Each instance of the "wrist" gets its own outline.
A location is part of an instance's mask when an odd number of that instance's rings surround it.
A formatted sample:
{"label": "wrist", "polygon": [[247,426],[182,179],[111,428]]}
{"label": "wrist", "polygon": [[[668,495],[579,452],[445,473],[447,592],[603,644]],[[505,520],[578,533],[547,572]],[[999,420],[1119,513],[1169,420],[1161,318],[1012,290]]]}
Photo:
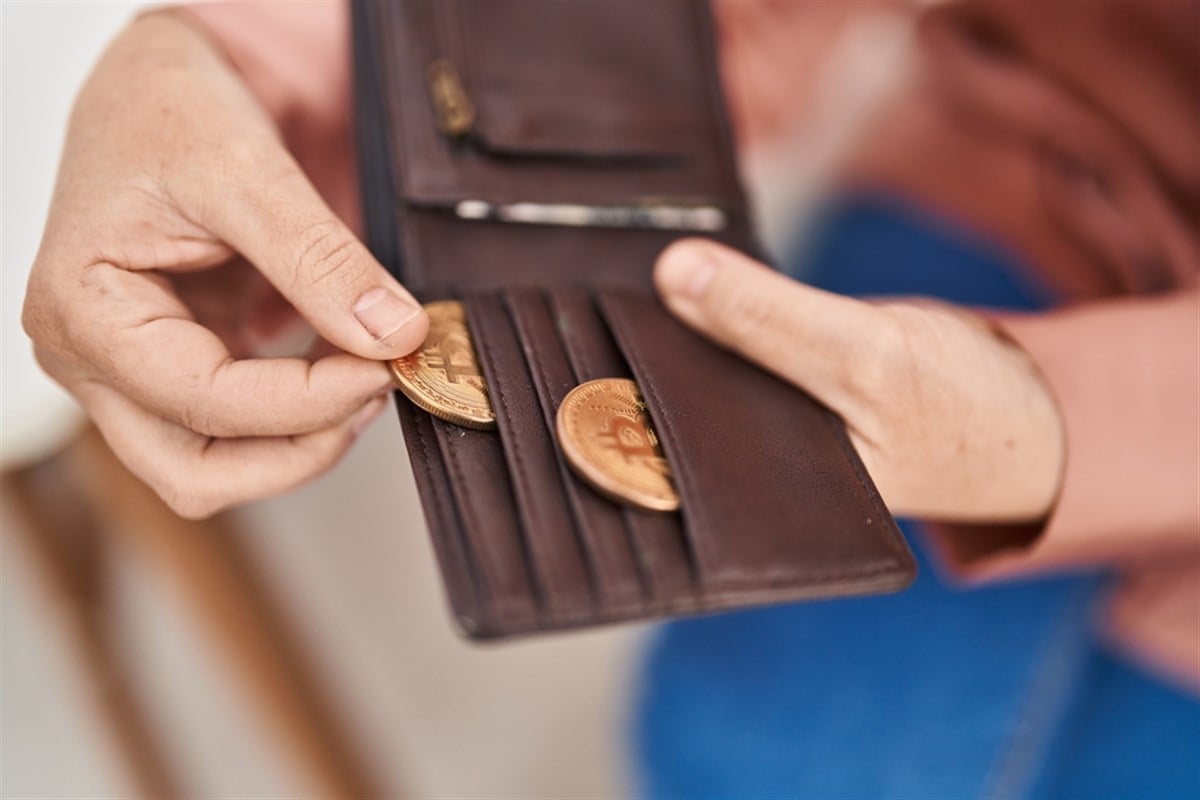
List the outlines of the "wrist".
{"label": "wrist", "polygon": [[1061,491],[1066,466],[1067,436],[1061,408],[1048,382],[1032,357],[1016,342],[1006,335],[1003,329],[993,328],[999,344],[1010,352],[1012,358],[1022,365],[1026,390],[1019,430],[1026,431],[1028,440],[1037,444],[1030,452],[1023,469],[1019,469],[1014,476],[1019,488],[1016,494],[1022,501],[1014,516],[1019,520],[1034,521],[1043,519],[1050,514]]}

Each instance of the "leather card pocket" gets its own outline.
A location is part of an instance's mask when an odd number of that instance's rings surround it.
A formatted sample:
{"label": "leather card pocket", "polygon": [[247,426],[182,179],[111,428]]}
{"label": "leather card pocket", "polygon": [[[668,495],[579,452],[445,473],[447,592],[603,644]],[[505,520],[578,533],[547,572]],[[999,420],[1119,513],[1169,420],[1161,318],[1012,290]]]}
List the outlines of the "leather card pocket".
{"label": "leather card pocket", "polygon": [[[698,607],[695,566],[685,538],[679,515],[646,511],[623,506],[621,510],[629,535],[631,545],[646,587],[648,608],[661,613],[694,609]],[[553,290],[548,295],[558,335],[572,365],[578,383],[609,377],[632,377],[629,369],[588,291],[570,288]]]}
{"label": "leather card pocket", "polygon": [[542,611],[538,602],[540,594],[536,575],[530,570],[530,560],[500,443],[494,433],[466,429],[429,416],[422,411],[413,412],[427,418],[435,433],[440,456],[449,478],[450,491],[462,524],[462,542],[474,568],[478,590],[487,600],[488,613],[472,620],[459,619],[472,635],[487,636],[494,630],[501,631],[533,628],[541,623]]}
{"label": "leather card pocket", "polygon": [[411,404],[401,393],[396,392],[397,411],[405,434],[405,440],[426,519],[431,530],[438,533],[432,537],[434,550],[445,581],[448,598],[455,616],[465,631],[473,635],[477,629],[487,624],[484,618],[492,613],[491,608],[504,608],[504,602],[480,584],[481,576],[465,541],[459,506],[452,494],[450,481],[445,469],[445,463],[439,452],[432,417]]}
{"label": "leather card pocket", "polygon": [[910,581],[915,570],[909,551],[835,417],[802,392],[736,356],[705,341],[676,321],[652,296],[636,292],[602,291],[599,304],[635,375],[667,455],[682,501],[683,522],[705,591],[728,597],[781,596],[797,598],[898,588]]}
{"label": "leather card pocket", "polygon": [[[601,614],[621,616],[645,607],[642,576],[620,507],[596,493],[572,473],[561,448],[556,445],[555,450],[563,489],[573,514]],[[518,334],[542,413],[542,421],[554,442],[556,438],[556,414],[563,399],[578,382],[561,343],[545,295],[535,290],[506,292],[505,300]]]}
{"label": "leather card pocket", "polygon": [[579,539],[573,513],[565,493],[555,444],[547,427],[517,335],[502,299],[496,295],[471,295],[462,299],[498,424],[499,437],[492,433],[485,434],[503,449],[525,544],[546,625],[563,625],[595,615],[594,600],[583,543]]}

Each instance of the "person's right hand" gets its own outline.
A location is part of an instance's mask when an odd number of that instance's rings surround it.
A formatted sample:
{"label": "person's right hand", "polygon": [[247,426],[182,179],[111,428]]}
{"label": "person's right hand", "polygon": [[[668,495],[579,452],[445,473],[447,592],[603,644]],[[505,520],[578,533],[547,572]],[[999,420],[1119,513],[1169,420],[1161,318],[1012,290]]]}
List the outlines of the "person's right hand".
{"label": "person's right hand", "polygon": [[[337,463],[360,429],[385,406],[390,376],[381,361],[409,353],[423,341],[429,322],[420,308],[325,204],[284,146],[277,129],[217,48],[195,27],[169,13],[142,17],[112,44],[80,93],[73,112],[49,218],[28,286],[23,321],[42,367],[79,400],[119,458],[183,516],[196,517],[295,487]],[[254,343],[298,312],[327,343],[320,358],[251,358]]]}
{"label": "person's right hand", "polygon": [[657,260],[654,283],[668,309],[691,328],[802,389],[841,417],[851,440],[892,514],[963,523],[1028,523],[1044,519],[1058,498],[1066,457],[1065,424],[1052,392],[1030,357],[978,312],[929,299],[899,298],[869,302],[820,290],[789,278],[728,247],[703,239],[682,239],[669,246]]}

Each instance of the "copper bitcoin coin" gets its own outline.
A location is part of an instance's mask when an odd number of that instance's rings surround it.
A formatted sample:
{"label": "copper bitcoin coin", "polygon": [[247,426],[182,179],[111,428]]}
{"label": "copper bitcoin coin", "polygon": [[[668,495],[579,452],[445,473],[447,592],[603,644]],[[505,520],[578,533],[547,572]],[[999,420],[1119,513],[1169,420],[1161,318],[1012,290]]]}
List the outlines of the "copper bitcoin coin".
{"label": "copper bitcoin coin", "polygon": [[411,401],[434,416],[458,425],[483,430],[496,429],[496,418],[490,402],[486,385],[477,361],[462,305],[455,301],[439,301],[424,305],[430,319],[429,332],[422,346],[412,354],[388,362],[396,385]]}
{"label": "copper bitcoin coin", "polygon": [[556,423],[559,444],[570,465],[581,478],[602,494],[618,502],[657,511],[676,511],[680,506],[680,499],[673,485],[669,468],[636,383],[629,379],[607,378],[586,382],[570,391],[558,409]]}

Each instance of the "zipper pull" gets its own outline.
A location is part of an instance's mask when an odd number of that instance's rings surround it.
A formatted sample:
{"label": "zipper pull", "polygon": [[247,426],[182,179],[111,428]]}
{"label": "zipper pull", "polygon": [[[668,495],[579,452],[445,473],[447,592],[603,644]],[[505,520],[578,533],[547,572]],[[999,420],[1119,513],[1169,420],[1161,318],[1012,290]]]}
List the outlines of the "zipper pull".
{"label": "zipper pull", "polygon": [[475,120],[474,106],[464,88],[454,65],[446,59],[438,59],[429,64],[426,75],[429,91],[437,119],[438,128],[444,135],[457,138],[465,136],[472,131]]}

